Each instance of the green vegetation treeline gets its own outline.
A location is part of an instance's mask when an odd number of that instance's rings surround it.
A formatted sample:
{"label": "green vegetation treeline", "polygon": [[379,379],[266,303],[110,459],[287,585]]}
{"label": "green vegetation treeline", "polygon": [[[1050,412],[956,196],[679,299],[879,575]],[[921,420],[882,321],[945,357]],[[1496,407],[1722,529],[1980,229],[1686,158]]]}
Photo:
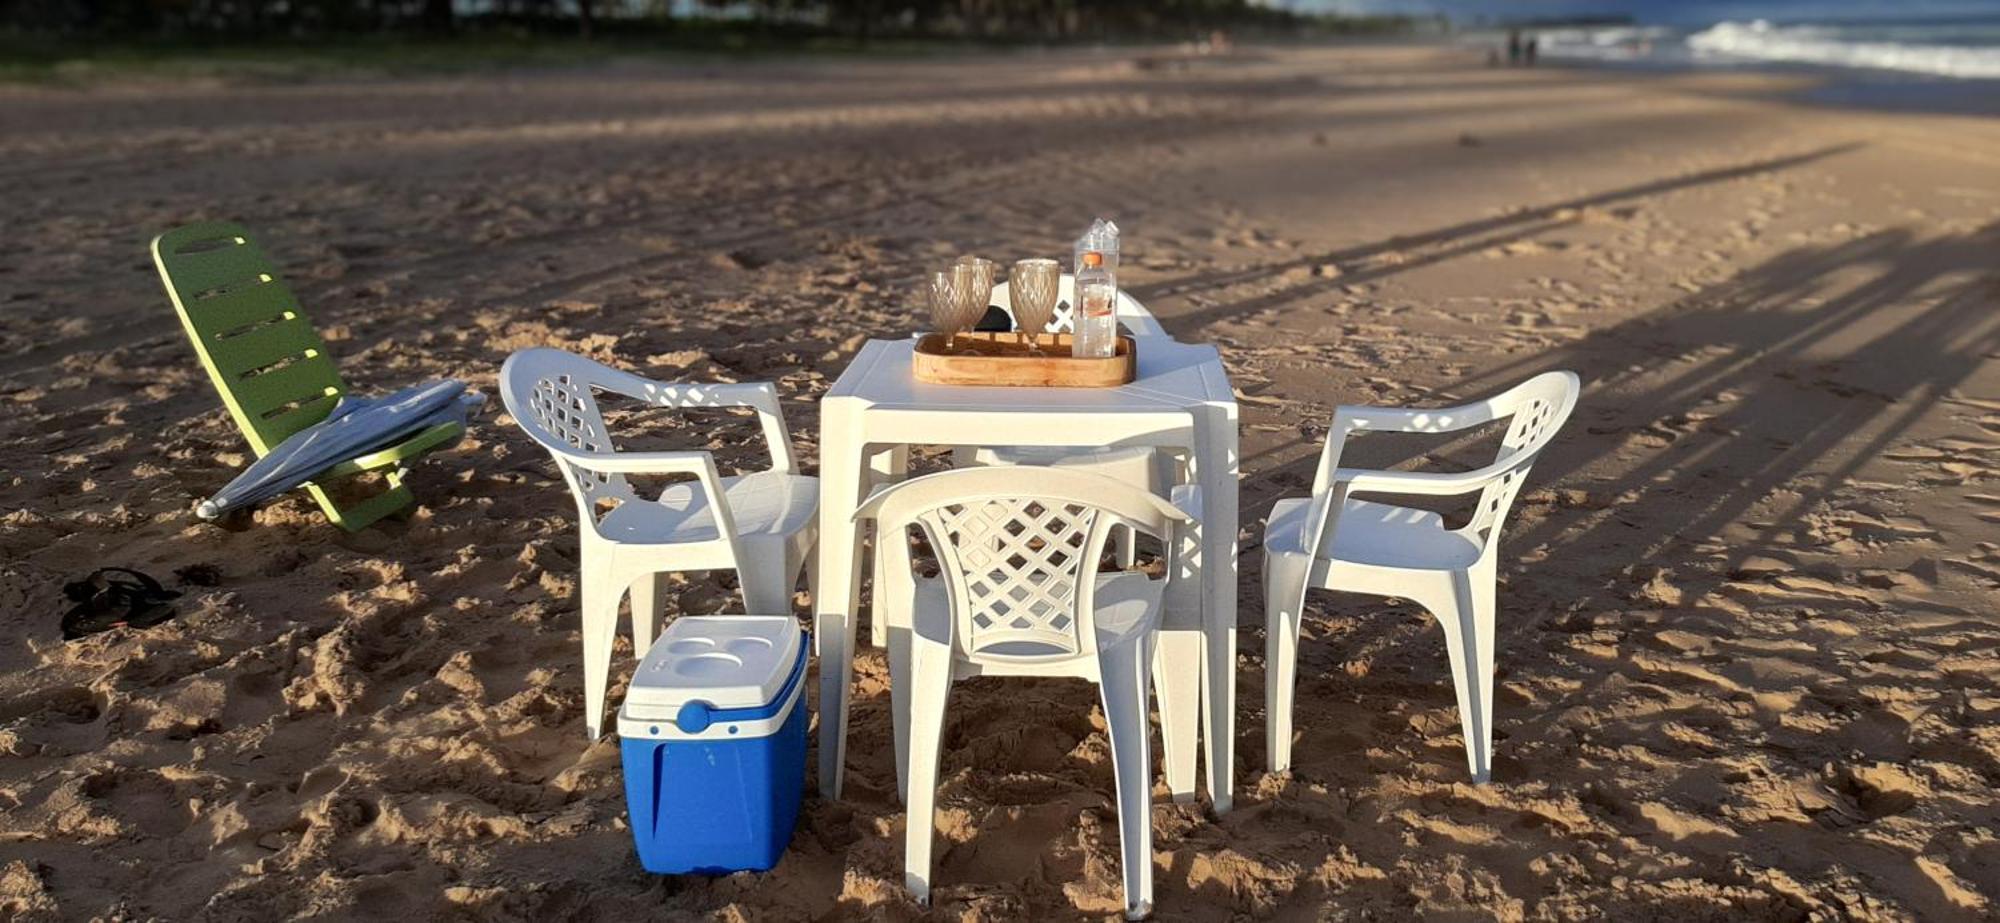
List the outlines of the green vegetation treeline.
{"label": "green vegetation treeline", "polygon": [[301,39],[385,35],[432,37],[465,34],[669,35],[680,32],[709,37],[729,35],[759,39],[758,44],[792,44],[834,36],[866,44],[871,38],[976,40],[993,42],[1195,38],[1221,28],[1267,34],[1333,31],[1389,31],[1405,24],[1395,19],[1329,19],[1307,16],[1249,0],[437,0],[0,0],[0,32],[21,36],[180,40]]}

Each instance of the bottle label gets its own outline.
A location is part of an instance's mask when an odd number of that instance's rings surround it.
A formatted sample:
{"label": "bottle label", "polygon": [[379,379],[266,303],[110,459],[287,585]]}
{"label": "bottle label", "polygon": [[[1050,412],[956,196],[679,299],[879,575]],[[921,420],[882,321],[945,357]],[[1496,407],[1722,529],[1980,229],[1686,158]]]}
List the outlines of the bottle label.
{"label": "bottle label", "polygon": [[1113,314],[1113,297],[1108,287],[1093,286],[1085,290],[1080,298],[1082,313],[1088,317],[1103,317]]}

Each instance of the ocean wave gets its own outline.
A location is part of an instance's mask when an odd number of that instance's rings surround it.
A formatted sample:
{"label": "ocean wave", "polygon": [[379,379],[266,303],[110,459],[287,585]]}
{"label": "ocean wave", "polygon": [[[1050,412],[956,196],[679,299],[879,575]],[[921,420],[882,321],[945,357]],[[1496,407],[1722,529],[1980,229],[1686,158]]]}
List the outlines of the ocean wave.
{"label": "ocean wave", "polygon": [[1656,44],[1671,42],[1675,31],[1665,27],[1616,26],[1612,27],[1589,27],[1545,28],[1536,31],[1539,54],[1553,58],[1591,60],[1627,60],[1654,56]]}
{"label": "ocean wave", "polygon": [[1684,42],[1697,55],[1764,61],[1805,63],[1844,67],[1871,68],[1961,78],[2000,78],[2000,48],[1860,40],[1843,37],[1831,28],[1812,26],[1777,26],[1761,19],[1746,23],[1724,21],[1687,37]]}

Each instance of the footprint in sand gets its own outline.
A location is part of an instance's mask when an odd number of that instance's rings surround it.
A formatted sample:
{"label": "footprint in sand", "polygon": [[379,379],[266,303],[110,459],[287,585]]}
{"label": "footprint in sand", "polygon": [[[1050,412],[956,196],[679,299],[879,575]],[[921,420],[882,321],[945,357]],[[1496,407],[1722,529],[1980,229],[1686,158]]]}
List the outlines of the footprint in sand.
{"label": "footprint in sand", "polygon": [[1832,806],[1816,814],[1815,819],[1825,826],[1835,829],[1862,826],[1880,819],[1909,811],[1917,805],[1924,790],[1923,783],[1899,767],[1888,763],[1877,763],[1871,766],[1850,766],[1828,767],[1827,786],[1836,797]]}
{"label": "footprint in sand", "polygon": [[1974,514],[1984,522],[2000,522],[2000,496],[1981,494],[1970,494],[1965,498],[1971,502],[1990,508],[1978,511]]}

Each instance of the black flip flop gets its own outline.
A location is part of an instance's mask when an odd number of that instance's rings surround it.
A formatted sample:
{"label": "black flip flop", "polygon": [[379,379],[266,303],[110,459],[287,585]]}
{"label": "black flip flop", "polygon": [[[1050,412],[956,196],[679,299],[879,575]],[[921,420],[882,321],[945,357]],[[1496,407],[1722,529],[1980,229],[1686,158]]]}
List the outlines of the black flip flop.
{"label": "black flip flop", "polygon": [[179,591],[167,590],[155,578],[135,570],[114,567],[98,569],[82,580],[65,584],[63,590],[66,597],[78,603],[63,616],[61,624],[64,640],[75,640],[118,627],[151,627],[171,619],[175,613],[171,601],[182,595]]}

